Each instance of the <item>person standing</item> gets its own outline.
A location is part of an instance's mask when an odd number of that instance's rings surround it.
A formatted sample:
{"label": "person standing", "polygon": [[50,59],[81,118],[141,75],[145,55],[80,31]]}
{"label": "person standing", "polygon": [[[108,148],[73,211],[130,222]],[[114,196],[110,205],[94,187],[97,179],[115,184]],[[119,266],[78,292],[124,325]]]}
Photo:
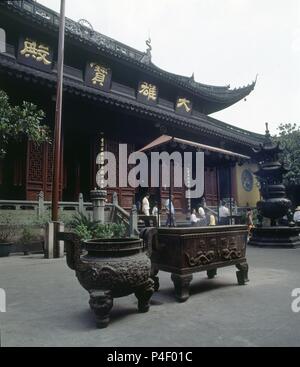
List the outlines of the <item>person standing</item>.
{"label": "person standing", "polygon": [[298,225],[300,225],[300,206],[299,206],[295,209],[294,218],[293,216],[294,222]]}
{"label": "person standing", "polygon": [[156,225],[159,226],[160,226],[159,211],[158,204],[159,203],[155,202],[154,207],[152,209],[152,216],[155,216],[156,218]]}
{"label": "person standing", "polygon": [[198,209],[198,212],[200,219],[204,219],[205,217],[205,212],[204,208],[200,205]]}
{"label": "person standing", "polygon": [[253,212],[251,208],[249,208],[247,209],[246,218],[246,222],[248,230],[248,240],[249,240],[251,235],[251,231],[254,226],[253,221]]}
{"label": "person standing", "polygon": [[200,220],[201,219],[197,218],[196,211],[194,208],[192,211],[192,213],[190,218],[191,226],[197,226],[199,224]]}
{"label": "person standing", "polygon": [[216,221],[215,216],[211,213],[209,212],[208,208],[205,208],[205,210],[206,222],[208,226],[214,226],[216,225]]}
{"label": "person standing", "polygon": [[175,209],[173,202],[174,195],[171,195],[171,200],[169,199],[166,200],[165,205],[167,216],[166,226],[175,227],[176,227]]}
{"label": "person standing", "polygon": [[198,209],[199,219],[199,225],[201,226],[205,226],[207,225],[206,221],[206,217],[204,207],[200,205]]}
{"label": "person standing", "polygon": [[247,209],[246,218],[246,222],[248,230],[248,236],[247,240],[249,241],[249,240],[251,236],[251,231],[254,226],[253,221],[253,212],[251,208],[249,208]]}
{"label": "person standing", "polygon": [[226,205],[227,204],[223,201],[222,200],[220,207],[219,206],[219,211],[220,225],[227,225],[229,224],[229,220],[230,212]]}
{"label": "person standing", "polygon": [[150,195],[148,192],[143,199],[142,202],[142,213],[146,216],[150,216],[150,205],[149,201]]}
{"label": "person standing", "polygon": [[152,215],[154,216],[158,216],[158,211],[159,213],[158,206],[157,201],[156,203],[155,201],[154,206],[152,210]]}

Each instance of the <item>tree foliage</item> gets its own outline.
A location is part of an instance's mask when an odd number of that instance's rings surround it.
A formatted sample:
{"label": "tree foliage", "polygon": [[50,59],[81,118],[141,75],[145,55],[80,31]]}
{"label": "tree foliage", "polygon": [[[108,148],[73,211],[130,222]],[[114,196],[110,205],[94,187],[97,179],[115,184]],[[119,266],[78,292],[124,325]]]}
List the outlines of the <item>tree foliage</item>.
{"label": "tree foliage", "polygon": [[25,138],[27,138],[39,144],[45,141],[50,142],[50,132],[47,126],[41,124],[41,123],[45,116],[44,112],[38,109],[37,106],[32,103],[24,101],[21,105],[13,106],[10,103],[9,98],[4,91],[0,90],[0,159],[5,156],[9,142],[14,141],[19,141]]}
{"label": "tree foliage", "polygon": [[274,137],[275,142],[280,142],[281,147],[283,148],[282,159],[289,171],[285,176],[285,182],[284,182],[287,186],[298,185],[300,184],[300,127],[296,124],[286,123],[288,124],[281,124],[278,128],[279,134]]}

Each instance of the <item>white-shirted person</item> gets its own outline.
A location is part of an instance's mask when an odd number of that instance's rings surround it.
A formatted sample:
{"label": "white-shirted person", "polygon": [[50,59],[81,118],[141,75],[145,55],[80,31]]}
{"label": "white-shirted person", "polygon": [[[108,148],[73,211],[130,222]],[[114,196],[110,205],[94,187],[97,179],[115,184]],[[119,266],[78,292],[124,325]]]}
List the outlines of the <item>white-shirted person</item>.
{"label": "white-shirted person", "polygon": [[149,201],[150,195],[148,192],[143,199],[142,202],[142,211],[144,215],[149,216],[150,216],[150,205]]}
{"label": "white-shirted person", "polygon": [[294,216],[293,220],[294,218],[294,222],[298,223],[296,224],[300,223],[300,206],[298,206],[295,210]]}

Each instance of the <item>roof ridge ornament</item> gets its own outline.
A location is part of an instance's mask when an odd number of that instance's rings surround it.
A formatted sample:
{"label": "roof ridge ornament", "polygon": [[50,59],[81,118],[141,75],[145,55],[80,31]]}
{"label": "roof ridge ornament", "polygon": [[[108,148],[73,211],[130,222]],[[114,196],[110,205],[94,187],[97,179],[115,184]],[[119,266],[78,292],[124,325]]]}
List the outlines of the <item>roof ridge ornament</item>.
{"label": "roof ridge ornament", "polygon": [[275,145],[273,144],[269,128],[269,124],[267,121],[265,124],[266,129],[265,134],[265,142],[264,140],[263,146],[271,146]]}
{"label": "roof ridge ornament", "polygon": [[268,122],[265,123],[266,129],[265,133],[267,137],[270,137],[269,124]]}
{"label": "roof ridge ornament", "polygon": [[88,20],[84,19],[79,19],[78,22],[79,25],[80,23],[80,26],[90,29],[92,31],[94,31],[94,29],[90,22]]}
{"label": "roof ridge ornament", "polygon": [[147,39],[145,42],[148,47],[146,51],[140,61],[145,64],[150,65],[151,63],[152,56],[151,54],[152,48],[151,43],[151,39],[149,35],[148,41]]}
{"label": "roof ridge ornament", "polygon": [[80,28],[80,32],[85,34],[86,36],[91,37],[95,32],[93,27],[89,21],[85,19],[79,19],[78,22],[77,22]]}
{"label": "roof ridge ornament", "polygon": [[[148,65],[150,73],[162,79],[166,82],[170,81],[175,82],[178,87],[184,88],[190,92],[194,93],[200,98],[208,99],[212,101],[211,105],[206,112],[208,114],[218,111],[239,101],[246,97],[254,88],[255,84],[254,82],[249,87],[230,90],[230,86],[226,87],[222,86],[214,86],[190,80],[190,77],[182,76],[168,72],[155,66],[151,60],[151,49],[152,51],[150,36],[146,43],[148,48],[145,52],[140,51],[115,40],[96,31],[92,31],[89,26],[81,25],[77,22],[69,18],[66,18],[66,31],[73,35],[76,41],[82,42],[82,39],[87,40],[92,44],[95,45],[100,52],[108,53],[114,57],[121,57],[130,62],[133,60],[139,63],[141,68],[145,65]],[[27,1],[16,1],[8,0],[6,1],[0,1],[0,7],[6,7],[11,11],[15,11],[12,9],[18,9],[16,13],[21,17],[23,12],[27,16],[29,12],[33,21],[40,27],[39,18],[42,16],[45,20],[42,27],[46,26],[46,22],[53,27],[57,27],[59,20],[57,13],[35,1],[34,6],[28,7]]]}

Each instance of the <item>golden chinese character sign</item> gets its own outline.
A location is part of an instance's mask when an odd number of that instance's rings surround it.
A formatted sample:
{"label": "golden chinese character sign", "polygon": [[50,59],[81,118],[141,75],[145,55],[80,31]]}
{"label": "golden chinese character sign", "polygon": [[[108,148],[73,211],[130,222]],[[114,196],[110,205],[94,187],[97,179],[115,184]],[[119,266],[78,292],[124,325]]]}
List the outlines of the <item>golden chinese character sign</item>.
{"label": "golden chinese character sign", "polygon": [[176,102],[175,111],[180,114],[185,115],[191,115],[192,111],[192,103],[190,99],[183,97],[179,97]]}
{"label": "golden chinese character sign", "polygon": [[90,86],[99,89],[107,91],[110,91],[112,73],[110,69],[106,67],[105,66],[95,62],[89,62],[86,67],[85,78],[85,83]]}
{"label": "golden chinese character sign", "polygon": [[39,69],[47,71],[51,71],[52,67],[53,55],[53,51],[51,47],[47,43],[39,41],[35,39],[27,37],[21,37],[19,41],[18,56],[18,61],[23,64]]}
{"label": "golden chinese character sign", "polygon": [[137,100],[147,104],[156,104],[158,100],[158,89],[156,85],[144,81],[139,83],[137,95]]}

